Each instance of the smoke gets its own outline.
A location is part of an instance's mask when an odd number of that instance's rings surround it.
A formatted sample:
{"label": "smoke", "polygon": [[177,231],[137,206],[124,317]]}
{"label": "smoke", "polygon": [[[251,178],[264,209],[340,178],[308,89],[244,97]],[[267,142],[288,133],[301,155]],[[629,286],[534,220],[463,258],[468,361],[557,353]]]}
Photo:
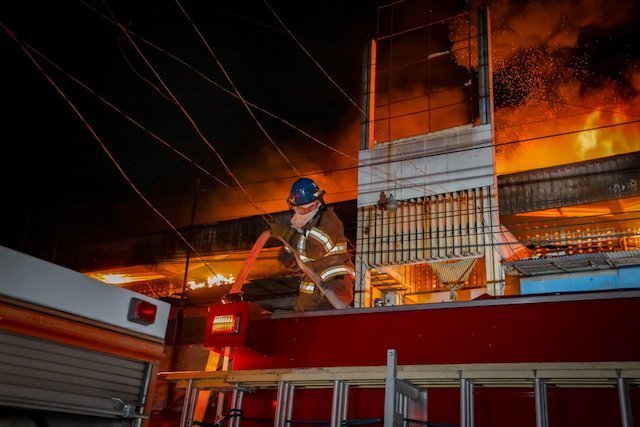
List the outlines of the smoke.
{"label": "smoke", "polygon": [[[495,0],[488,3],[491,19],[491,50],[494,75],[494,88],[497,155],[497,173],[507,173],[568,163],[640,150],[640,130],[636,121],[640,116],[639,100],[638,52],[635,34],[636,6],[632,0],[589,0],[531,1]],[[461,31],[466,27],[459,22],[450,25],[451,39],[464,43]],[[478,62],[472,59],[470,65],[475,68]],[[460,63],[470,62],[460,57]]]}
{"label": "smoke", "polygon": [[272,132],[273,139],[284,156],[268,141],[255,145],[252,155],[244,163],[243,167],[237,168],[234,172],[242,185],[242,190],[234,183],[230,189],[213,189],[203,193],[199,220],[203,223],[264,214],[269,219],[269,214],[288,210],[288,206],[286,202],[291,186],[299,177],[296,171],[302,176],[313,179],[326,193],[325,202],[332,203],[355,199],[357,195],[357,163],[359,144],[360,121],[353,117],[345,117],[338,123],[333,131],[318,134],[306,129],[300,129],[312,136],[315,140],[298,131],[286,138],[277,138],[278,132]]}
{"label": "smoke", "polygon": [[510,0],[495,0],[488,3],[491,15],[492,35],[492,49],[495,60],[494,66],[499,68],[502,61],[527,49],[542,49],[549,53],[568,48],[576,48],[585,29],[591,27],[595,29],[609,29],[631,21],[635,14],[635,5],[633,0],[586,0],[534,1],[526,2]]}

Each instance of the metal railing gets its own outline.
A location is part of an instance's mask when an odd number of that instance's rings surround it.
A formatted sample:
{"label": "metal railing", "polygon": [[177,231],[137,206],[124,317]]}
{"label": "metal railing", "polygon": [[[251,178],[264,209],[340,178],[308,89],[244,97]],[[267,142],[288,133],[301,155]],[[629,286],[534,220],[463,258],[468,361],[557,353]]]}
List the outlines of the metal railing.
{"label": "metal railing", "polygon": [[426,401],[428,390],[435,387],[458,387],[460,391],[460,413],[461,427],[472,427],[474,423],[474,389],[482,387],[511,387],[534,388],[536,427],[547,427],[549,423],[547,399],[547,385],[586,388],[599,388],[608,387],[617,389],[623,427],[633,427],[633,421],[628,387],[640,385],[640,362],[548,363],[497,363],[438,365],[411,365],[397,366],[397,355],[395,350],[387,350],[387,366],[338,367],[254,370],[238,371],[166,372],[160,373],[160,378],[186,389],[181,427],[191,427],[193,423],[193,408],[198,390],[205,389],[232,393],[227,412],[229,416],[228,425],[234,427],[241,425],[243,396],[261,389],[277,389],[277,406],[275,412],[274,426],[282,427],[295,423],[292,418],[295,390],[308,388],[333,390],[333,395],[330,422],[331,427],[364,424],[367,420],[347,420],[349,391],[360,387],[385,389],[384,427],[398,427],[416,423],[428,425],[427,419],[417,419],[415,414],[426,413]]}

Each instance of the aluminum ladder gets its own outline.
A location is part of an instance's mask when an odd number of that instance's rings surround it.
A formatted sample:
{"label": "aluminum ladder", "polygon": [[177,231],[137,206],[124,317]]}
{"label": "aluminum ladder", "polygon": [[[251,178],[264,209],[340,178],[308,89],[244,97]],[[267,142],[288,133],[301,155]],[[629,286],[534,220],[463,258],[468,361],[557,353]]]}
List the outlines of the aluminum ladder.
{"label": "aluminum ladder", "polygon": [[458,387],[460,392],[460,427],[474,427],[474,388],[479,387],[534,387],[536,427],[548,427],[547,386],[600,387],[616,387],[618,393],[622,427],[633,427],[629,390],[630,385],[640,386],[640,362],[550,363],[510,363],[435,365],[397,365],[397,352],[391,348],[387,353],[387,365],[380,366],[279,369],[236,371],[170,372],[159,373],[159,378],[172,382],[186,390],[180,427],[190,427],[194,426],[193,413],[199,390],[208,390],[229,394],[227,414],[229,427],[239,427],[242,414],[242,408],[245,395],[260,389],[277,389],[277,402],[273,426],[284,427],[291,425],[293,414],[295,391],[307,387],[333,389],[330,427],[350,426],[347,416],[350,389],[360,387],[384,388],[384,427],[404,427],[418,423],[428,425],[426,408],[429,387]]}

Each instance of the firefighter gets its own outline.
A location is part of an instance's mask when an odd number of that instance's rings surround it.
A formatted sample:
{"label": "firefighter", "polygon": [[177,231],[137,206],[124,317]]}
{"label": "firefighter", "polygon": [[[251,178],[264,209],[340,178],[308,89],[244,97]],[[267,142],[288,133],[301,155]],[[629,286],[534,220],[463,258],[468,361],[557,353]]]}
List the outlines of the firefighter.
{"label": "firefighter", "polygon": [[[312,179],[301,178],[293,183],[288,200],[291,214],[286,224],[276,222],[271,225],[271,233],[290,243],[291,248],[297,252],[301,261],[319,275],[323,281],[322,286],[326,285],[346,305],[352,304],[355,273],[353,263],[347,249],[347,243],[342,222],[331,207],[326,206],[322,197],[324,193]],[[299,312],[330,309],[335,308],[337,304],[331,302],[324,297],[323,293],[308,275],[304,274],[299,284],[299,292],[294,309]],[[295,258],[288,248],[284,247],[279,251],[278,260],[285,268],[295,271],[301,271],[297,267]]]}

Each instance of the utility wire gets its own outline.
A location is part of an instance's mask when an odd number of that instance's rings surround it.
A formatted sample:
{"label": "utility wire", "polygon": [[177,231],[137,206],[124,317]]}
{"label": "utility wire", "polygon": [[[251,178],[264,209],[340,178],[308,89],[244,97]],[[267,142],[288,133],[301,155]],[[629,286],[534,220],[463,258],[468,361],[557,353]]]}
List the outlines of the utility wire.
{"label": "utility wire", "polygon": [[200,254],[182,234],[146,197],[131,180],[91,125],[87,121],[83,114],[79,111],[75,104],[71,101],[56,83],[52,79],[47,72],[43,69],[35,58],[31,54],[21,43],[13,32],[0,20],[0,25],[5,31],[16,43],[46,79],[66,102],[82,122],[111,161],[115,166],[120,174],[140,198],[170,227],[193,253],[195,253],[213,275],[218,276],[206,262]]}
{"label": "utility wire", "polygon": [[[347,157],[362,165],[367,165],[364,162],[360,162],[357,158],[335,148],[325,143],[288,121],[250,102],[243,100],[248,105],[272,117],[321,145],[339,154]],[[241,99],[238,94],[227,89],[207,76],[203,73],[181,59],[151,42],[129,30],[129,33],[144,43],[165,54],[193,71],[208,82],[214,85],[228,94],[236,98]],[[99,12],[94,8],[79,0],[87,7],[99,15],[105,20],[117,26],[117,23]],[[388,174],[388,172],[382,171],[390,179],[396,179]],[[287,175],[286,179],[294,178]],[[308,175],[314,175],[317,173],[307,174]]]}
{"label": "utility wire", "polygon": [[[191,163],[199,169],[207,174],[226,187],[229,188],[227,184],[212,175],[202,167],[171,146],[159,137],[147,129],[129,116],[120,109],[99,95],[86,85],[60,67],[40,52],[25,42],[22,42],[28,49],[37,54],[42,58],[61,72],[67,75],[72,80],[97,97],[104,103],[121,114],[130,121],[145,131],[155,139],[175,152],[180,156]],[[278,201],[275,199],[271,199],[267,200],[260,200],[260,202],[267,202]],[[252,183],[245,183],[245,185],[249,185]],[[260,182],[268,182],[267,180]],[[231,191],[235,191],[232,188]]]}
{"label": "utility wire", "polygon": [[[222,157],[206,137],[190,115],[170,89],[134,41],[129,34],[127,29],[116,19],[114,20],[124,34],[129,42],[133,47],[161,84],[165,90],[173,100],[195,130],[203,142],[211,149],[218,159],[227,173],[235,182],[253,206],[259,211],[258,207],[244,188],[237,178],[229,168]],[[263,219],[269,224],[269,220],[262,214]]]}
{"label": "utility wire", "polygon": [[[435,184],[438,185],[443,188],[444,191],[447,192],[447,189],[445,188],[440,184]],[[332,148],[331,146],[330,148]]]}
{"label": "utility wire", "polygon": [[[126,113],[121,109],[96,92],[90,87],[68,72],[32,46],[25,42],[21,42],[24,46],[44,60],[60,72],[87,91],[98,98],[102,102],[113,110],[120,114],[129,121],[145,132],[155,140],[175,153],[183,159],[229,190],[243,197],[245,196],[214,175],[202,166],[180,151],[178,150],[152,131]],[[268,213],[262,209],[259,209],[259,213]]]}
{"label": "utility wire", "polygon": [[[228,185],[211,174],[199,165],[171,146],[159,137],[147,129],[129,116],[120,109],[99,95],[86,85],[70,74],[65,71],[60,67],[40,52],[25,42],[22,42],[26,47],[38,55],[57,69],[67,75],[72,80],[97,97],[103,102],[145,131],[151,136],[186,160],[193,164],[199,169],[229,189]],[[269,200],[260,200],[260,202],[276,201],[274,198]],[[271,180],[257,181],[256,183],[263,182],[268,182]],[[245,183],[245,185],[249,185],[253,183]],[[231,191],[235,191],[232,188]]]}
{"label": "utility wire", "polygon": [[175,0],[176,4],[194,29],[212,57],[215,61],[232,87],[238,98],[252,118],[255,121],[259,128],[271,144],[275,147],[278,152],[286,161],[293,170],[298,176],[302,176],[300,173],[272,138],[257,118],[254,113],[240,93],[224,66],[215,54],[207,41],[193,21],[190,16],[180,3],[179,0]]}
{"label": "utility wire", "polygon": [[120,37],[116,38],[117,45],[122,57],[125,62],[136,76],[151,87],[166,100],[171,103],[175,105],[175,102],[155,84],[143,76],[133,65],[129,60],[122,46],[121,39]]}
{"label": "utility wire", "polygon": [[[23,42],[25,46],[44,60],[84,89],[96,97],[102,102],[107,105],[115,111],[122,115],[128,120],[147,133],[154,139],[177,154],[203,172],[230,190],[237,193],[237,191],[229,187],[230,186],[213,175],[204,168],[181,152],[173,147],[168,143],[127,114],[123,110],[95,92],[94,90],[65,70],[45,55],[27,43]],[[265,213],[267,212],[259,208],[259,212]],[[274,199],[267,201],[276,201]],[[259,200],[262,202],[265,200]]]}
{"label": "utility wire", "polygon": [[280,24],[303,51],[319,69],[330,81],[366,118],[368,114],[354,101],[347,94],[324,69],[319,63],[301,43],[285,24],[276,12],[270,5],[267,0],[262,0],[265,4],[270,10]]}
{"label": "utility wire", "polygon": [[[103,148],[107,153],[112,160],[113,161],[114,161],[116,165],[125,178],[126,179],[133,185],[134,184],[130,182],[124,173],[124,172],[119,166],[115,160],[108,151],[102,142],[98,137],[90,126],[84,119],[77,109],[76,109],[74,105],[70,103],[70,101],[64,95],[57,86],[55,86],[55,82],[54,84],[45,72],[45,75],[50,82],[51,83],[52,83],[60,93],[70,104],[76,113],[80,115],[80,117],[91,132],[98,141]],[[148,202],[142,193],[139,192],[135,186],[133,186],[133,187],[145,201]],[[44,73],[44,71],[40,68],[38,64],[36,62],[36,64],[40,70],[40,71]],[[177,233],[177,229],[174,228],[176,227],[171,227],[176,231]],[[156,211],[157,213],[161,215],[157,210]],[[31,60],[33,60],[30,55],[29,54]],[[188,243],[185,239],[185,243],[187,243],[188,245]],[[153,208],[153,207],[151,204],[150,206]],[[166,220],[163,216],[162,218]],[[245,105],[246,107],[246,102]]]}

